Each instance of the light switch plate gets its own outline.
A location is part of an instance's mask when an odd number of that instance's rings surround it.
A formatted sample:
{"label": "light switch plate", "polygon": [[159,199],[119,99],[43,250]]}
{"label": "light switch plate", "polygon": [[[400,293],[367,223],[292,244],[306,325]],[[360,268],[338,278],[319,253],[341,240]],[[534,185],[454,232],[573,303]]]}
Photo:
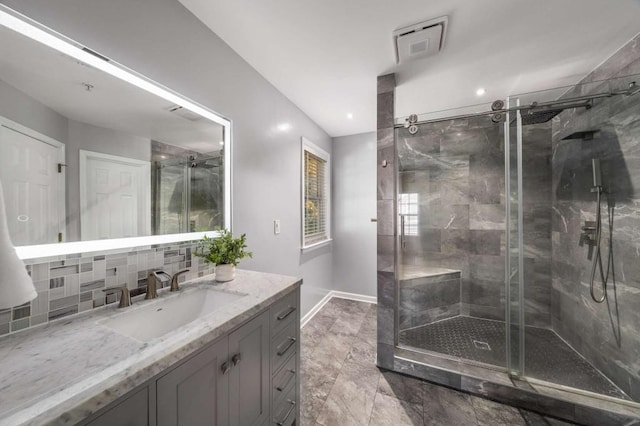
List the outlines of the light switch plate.
{"label": "light switch plate", "polygon": [[275,235],[279,235],[280,233],[280,221],[281,220],[278,219],[274,220],[274,233]]}

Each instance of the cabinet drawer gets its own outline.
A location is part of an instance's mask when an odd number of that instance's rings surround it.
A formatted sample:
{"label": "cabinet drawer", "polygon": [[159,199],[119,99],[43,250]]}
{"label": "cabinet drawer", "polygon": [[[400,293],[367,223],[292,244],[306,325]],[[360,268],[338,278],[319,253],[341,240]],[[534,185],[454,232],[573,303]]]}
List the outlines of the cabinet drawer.
{"label": "cabinet drawer", "polygon": [[292,322],[297,322],[299,312],[298,305],[298,296],[299,292],[296,290],[275,303],[273,305],[270,310],[271,314],[271,322],[272,336],[277,334]]}
{"label": "cabinet drawer", "polygon": [[282,401],[279,405],[274,406],[274,412],[273,424],[277,426],[290,426],[295,422],[297,413],[296,400],[296,389],[297,388],[293,387]]}
{"label": "cabinet drawer", "polygon": [[280,333],[273,338],[271,343],[272,347],[271,353],[272,367],[271,371],[273,373],[277,372],[284,363],[284,362],[288,360],[291,354],[297,351],[298,343],[298,322],[292,322]]}
{"label": "cabinet drawer", "polygon": [[293,352],[282,368],[277,372],[273,378],[273,407],[278,406],[281,402],[286,394],[289,392],[292,387],[295,387],[297,380],[297,352]]}

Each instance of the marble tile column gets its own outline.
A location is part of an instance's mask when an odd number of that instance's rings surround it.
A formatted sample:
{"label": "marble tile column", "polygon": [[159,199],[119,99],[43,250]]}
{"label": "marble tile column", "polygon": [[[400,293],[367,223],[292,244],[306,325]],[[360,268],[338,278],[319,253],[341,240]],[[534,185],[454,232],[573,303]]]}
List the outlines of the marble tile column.
{"label": "marble tile column", "polygon": [[395,74],[389,74],[378,77],[377,86],[377,259],[377,296],[378,300],[377,355],[377,366],[393,370],[394,358],[395,322],[394,309],[396,305],[395,270],[395,251],[396,207],[395,199],[396,189],[396,164],[394,126]]}

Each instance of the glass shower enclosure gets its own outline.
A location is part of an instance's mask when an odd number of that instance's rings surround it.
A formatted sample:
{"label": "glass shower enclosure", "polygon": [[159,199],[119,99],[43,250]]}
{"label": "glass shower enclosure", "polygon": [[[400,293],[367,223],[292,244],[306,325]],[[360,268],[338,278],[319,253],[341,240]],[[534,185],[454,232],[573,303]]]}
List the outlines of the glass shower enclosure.
{"label": "glass shower enclosure", "polygon": [[405,358],[432,362],[439,359],[499,373],[539,389],[560,390],[640,407],[640,254],[640,76],[631,76],[509,97],[502,101],[396,120],[395,141],[397,155],[396,344]]}
{"label": "glass shower enclosure", "polygon": [[224,228],[224,206],[219,204],[220,200],[224,200],[224,168],[222,151],[214,154],[194,154],[160,159],[153,162],[152,175],[152,223],[154,234],[165,234],[197,232]]}

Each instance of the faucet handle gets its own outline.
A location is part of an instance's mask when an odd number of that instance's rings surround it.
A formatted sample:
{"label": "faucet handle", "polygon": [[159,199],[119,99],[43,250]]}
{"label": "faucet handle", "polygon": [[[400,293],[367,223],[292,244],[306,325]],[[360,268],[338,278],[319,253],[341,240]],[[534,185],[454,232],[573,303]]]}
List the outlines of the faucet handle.
{"label": "faucet handle", "polygon": [[107,288],[102,290],[108,295],[114,293],[118,291],[121,291],[120,299],[119,303],[118,308],[122,308],[126,307],[131,306],[130,292],[127,286],[123,285],[124,286],[119,286]]}
{"label": "faucet handle", "polygon": [[171,286],[170,290],[171,292],[178,291],[179,289],[179,285],[178,281],[179,275],[190,271],[189,269],[186,269],[179,271],[174,274],[171,280]]}

